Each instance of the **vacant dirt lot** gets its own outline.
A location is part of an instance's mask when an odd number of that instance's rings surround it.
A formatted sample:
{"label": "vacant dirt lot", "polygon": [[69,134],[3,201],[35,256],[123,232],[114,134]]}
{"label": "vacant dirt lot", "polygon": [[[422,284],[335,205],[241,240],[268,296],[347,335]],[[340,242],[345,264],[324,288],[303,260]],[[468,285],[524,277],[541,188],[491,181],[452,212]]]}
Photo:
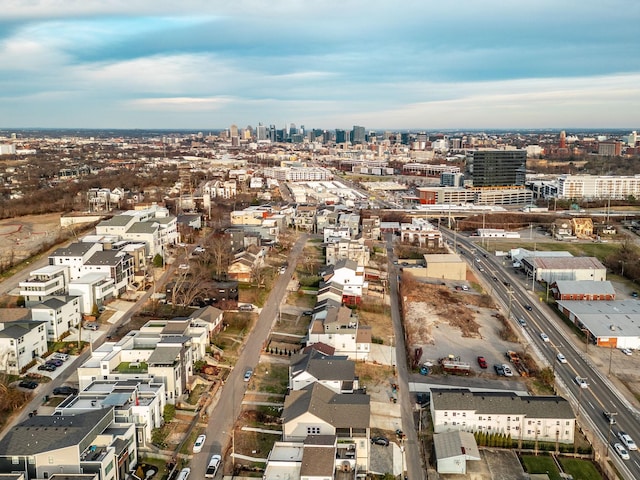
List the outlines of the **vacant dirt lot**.
{"label": "vacant dirt lot", "polygon": [[[422,361],[430,360],[434,361],[449,355],[457,356],[475,366],[477,355],[484,355],[489,364],[505,363],[505,351],[510,350],[522,350],[519,344],[505,341],[500,338],[501,323],[496,317],[496,308],[491,297],[473,289],[467,292],[457,291],[448,286],[420,283],[413,280],[406,280],[403,276],[402,287],[402,296],[409,350],[419,347],[423,348]],[[492,369],[485,371],[492,373]]]}
{"label": "vacant dirt lot", "polygon": [[4,263],[23,260],[29,257],[35,252],[39,250],[43,243],[52,241],[58,237],[61,232],[60,219],[60,214],[49,214],[45,215],[29,216],[0,220],[0,262]]}

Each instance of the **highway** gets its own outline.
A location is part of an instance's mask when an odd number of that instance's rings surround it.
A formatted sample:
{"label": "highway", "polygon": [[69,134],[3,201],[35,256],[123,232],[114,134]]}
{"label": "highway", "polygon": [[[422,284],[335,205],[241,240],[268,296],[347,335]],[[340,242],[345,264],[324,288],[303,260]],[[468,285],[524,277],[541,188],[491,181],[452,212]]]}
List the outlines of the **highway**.
{"label": "highway", "polygon": [[[613,444],[618,442],[617,432],[621,430],[630,435],[636,442],[640,441],[640,423],[638,413],[608,379],[605,372],[600,372],[590,361],[584,350],[588,348],[602,348],[579,342],[573,331],[559,319],[553,310],[543,302],[547,292],[533,293],[531,279],[515,273],[508,260],[491,255],[466,237],[457,235],[456,241],[458,250],[474,268],[476,276],[481,279],[490,293],[510,314],[512,325],[524,339],[525,347],[533,349],[542,360],[553,369],[556,379],[556,390],[571,401],[579,424],[585,432],[593,433],[599,438],[593,444],[597,458],[608,454],[612,462],[625,479],[640,479],[640,451],[630,451],[630,460],[622,461],[613,448]],[[611,426],[604,415],[605,411],[615,413],[616,425]],[[581,388],[576,380],[576,376],[586,380],[587,388]],[[453,242],[453,234],[441,228],[445,237]],[[562,353],[566,358],[566,364],[557,360],[557,353]],[[523,318],[527,324],[523,327],[519,324],[517,318]],[[541,338],[540,333],[545,333],[549,339],[547,343]]]}

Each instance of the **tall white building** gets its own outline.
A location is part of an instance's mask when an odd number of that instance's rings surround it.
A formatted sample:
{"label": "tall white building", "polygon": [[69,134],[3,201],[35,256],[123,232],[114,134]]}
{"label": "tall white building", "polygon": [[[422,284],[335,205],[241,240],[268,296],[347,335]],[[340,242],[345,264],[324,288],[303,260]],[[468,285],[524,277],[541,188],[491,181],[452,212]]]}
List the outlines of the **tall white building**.
{"label": "tall white building", "polygon": [[561,175],[558,179],[558,198],[573,199],[627,199],[629,196],[640,197],[640,175],[628,176],[605,176],[583,175]]}

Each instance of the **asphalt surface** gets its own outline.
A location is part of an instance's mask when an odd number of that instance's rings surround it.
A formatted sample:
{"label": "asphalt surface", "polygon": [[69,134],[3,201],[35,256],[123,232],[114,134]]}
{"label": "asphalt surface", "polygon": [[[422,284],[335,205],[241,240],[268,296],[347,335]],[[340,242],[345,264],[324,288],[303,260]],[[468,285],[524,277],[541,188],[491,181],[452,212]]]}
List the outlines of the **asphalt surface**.
{"label": "asphalt surface", "polygon": [[[484,252],[480,246],[457,234],[457,246],[474,268],[476,274],[491,291],[492,296],[510,313],[513,326],[543,361],[553,368],[556,378],[556,390],[572,402],[578,421],[582,428],[595,433],[600,440],[593,447],[603,454],[607,453],[618,470],[626,479],[640,479],[640,451],[630,451],[630,460],[624,461],[613,450],[612,445],[618,442],[616,435],[618,431],[623,430],[638,442],[640,438],[640,417],[637,411],[608,379],[606,373],[593,366],[585,352],[586,348],[602,348],[591,345],[586,347],[585,343],[577,342],[575,335],[540,298],[546,298],[546,291],[532,292],[530,278],[525,281],[523,275],[513,273],[509,260],[503,265],[503,259]],[[617,424],[612,426],[604,416],[603,411],[616,413]],[[576,376],[585,379],[589,387],[581,388],[576,381]],[[560,363],[557,359],[558,352],[566,357],[567,363]],[[522,327],[515,318],[525,318],[526,326]],[[544,342],[539,333],[545,333],[549,338],[549,342]],[[453,236],[442,229],[449,239]],[[508,282],[510,287],[505,286],[503,282]]]}
{"label": "asphalt surface", "polygon": [[423,466],[420,446],[418,440],[413,411],[414,402],[409,389],[409,378],[404,331],[402,324],[399,307],[399,293],[398,272],[397,267],[392,263],[395,259],[392,242],[392,234],[385,237],[387,244],[387,249],[391,311],[392,322],[395,336],[396,362],[396,370],[399,387],[398,395],[401,408],[402,428],[406,437],[402,444],[404,451],[404,458],[403,465],[408,479],[413,480],[425,479],[426,470]]}
{"label": "asphalt surface", "polygon": [[[254,369],[258,363],[262,348],[277,317],[278,309],[286,294],[286,289],[309,235],[302,235],[294,245],[288,258],[288,266],[285,273],[280,275],[274,285],[254,327],[247,337],[243,349],[239,355],[236,366],[231,372],[222,388],[219,399],[209,418],[208,425],[205,432],[207,439],[200,454],[195,454],[190,464],[192,478],[203,478],[210,457],[214,454],[219,454],[223,456],[223,462],[233,462],[231,457],[224,457],[224,453],[232,440],[232,427],[241,410],[241,402],[248,384],[242,380],[247,367]],[[221,478],[224,468],[220,468],[216,476]]]}

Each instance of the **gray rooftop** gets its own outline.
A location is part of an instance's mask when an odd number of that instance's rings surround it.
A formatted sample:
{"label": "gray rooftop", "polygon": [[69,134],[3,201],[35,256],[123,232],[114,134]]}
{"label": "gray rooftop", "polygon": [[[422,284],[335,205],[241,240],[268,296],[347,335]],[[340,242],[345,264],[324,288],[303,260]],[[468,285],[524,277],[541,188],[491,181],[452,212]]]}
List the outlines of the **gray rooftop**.
{"label": "gray rooftop", "polygon": [[315,382],[300,390],[293,391],[286,397],[282,417],[285,422],[290,421],[308,412],[323,420],[336,428],[369,428],[370,418],[370,397],[365,394],[338,394],[323,385]]}
{"label": "gray rooftop", "polygon": [[105,251],[99,251],[94,253],[83,265],[90,266],[115,266],[121,263],[125,258],[130,256],[128,254],[122,255],[122,253],[118,251],[112,250]]}
{"label": "gray rooftop", "polygon": [[18,456],[33,455],[45,452],[52,451],[78,444],[107,416],[113,416],[112,409],[107,408],[74,415],[36,416],[28,418],[10,430],[0,443],[0,456]]}
{"label": "gray rooftop", "polygon": [[558,288],[558,291],[563,294],[575,294],[598,295],[615,295],[615,290],[610,281],[603,281],[581,280],[576,281],[566,280],[559,280],[555,282]]}
{"label": "gray rooftop", "polygon": [[134,216],[126,215],[116,215],[110,219],[104,220],[97,225],[100,227],[105,227],[109,226],[114,227],[124,227],[132,221],[137,221]]}
{"label": "gray rooftop", "polygon": [[536,269],[551,269],[555,270],[570,269],[574,270],[579,269],[587,270],[592,269],[596,269],[600,270],[605,269],[604,265],[595,257],[536,257],[534,258],[526,258],[527,262],[535,266]]}
{"label": "gray rooftop", "polygon": [[472,392],[467,389],[441,389],[433,388],[431,392],[432,404],[434,409],[438,411],[451,410],[465,410],[472,411],[478,414],[502,414],[523,415],[529,418],[553,418],[574,419],[575,416],[568,401],[559,396],[519,396],[513,392]]}
{"label": "gray rooftop", "polygon": [[18,339],[24,336],[25,334],[39,326],[48,322],[46,321],[35,320],[31,321],[19,321],[4,323],[5,328],[0,331],[0,338]]}
{"label": "gray rooftop", "polygon": [[560,310],[567,310],[573,313],[582,324],[596,337],[635,337],[640,336],[640,300],[593,301],[557,301]]}
{"label": "gray rooftop", "polygon": [[156,348],[147,361],[148,365],[161,364],[173,364],[181,351],[182,347],[176,346],[177,347],[169,346],[160,347]]}
{"label": "gray rooftop", "polygon": [[134,233],[147,234],[152,234],[156,232],[159,228],[158,224],[155,220],[152,222],[139,222],[135,223],[128,228],[127,231],[128,234]]}
{"label": "gray rooftop", "polygon": [[50,257],[79,257],[84,255],[96,244],[92,243],[77,242],[71,244],[66,247],[62,247],[57,249],[52,253],[51,252]]}
{"label": "gray rooftop", "polygon": [[480,456],[475,439],[472,433],[460,431],[439,433],[433,435],[434,446],[437,459],[442,459],[455,457],[463,455],[467,458],[476,460],[480,460]]}

